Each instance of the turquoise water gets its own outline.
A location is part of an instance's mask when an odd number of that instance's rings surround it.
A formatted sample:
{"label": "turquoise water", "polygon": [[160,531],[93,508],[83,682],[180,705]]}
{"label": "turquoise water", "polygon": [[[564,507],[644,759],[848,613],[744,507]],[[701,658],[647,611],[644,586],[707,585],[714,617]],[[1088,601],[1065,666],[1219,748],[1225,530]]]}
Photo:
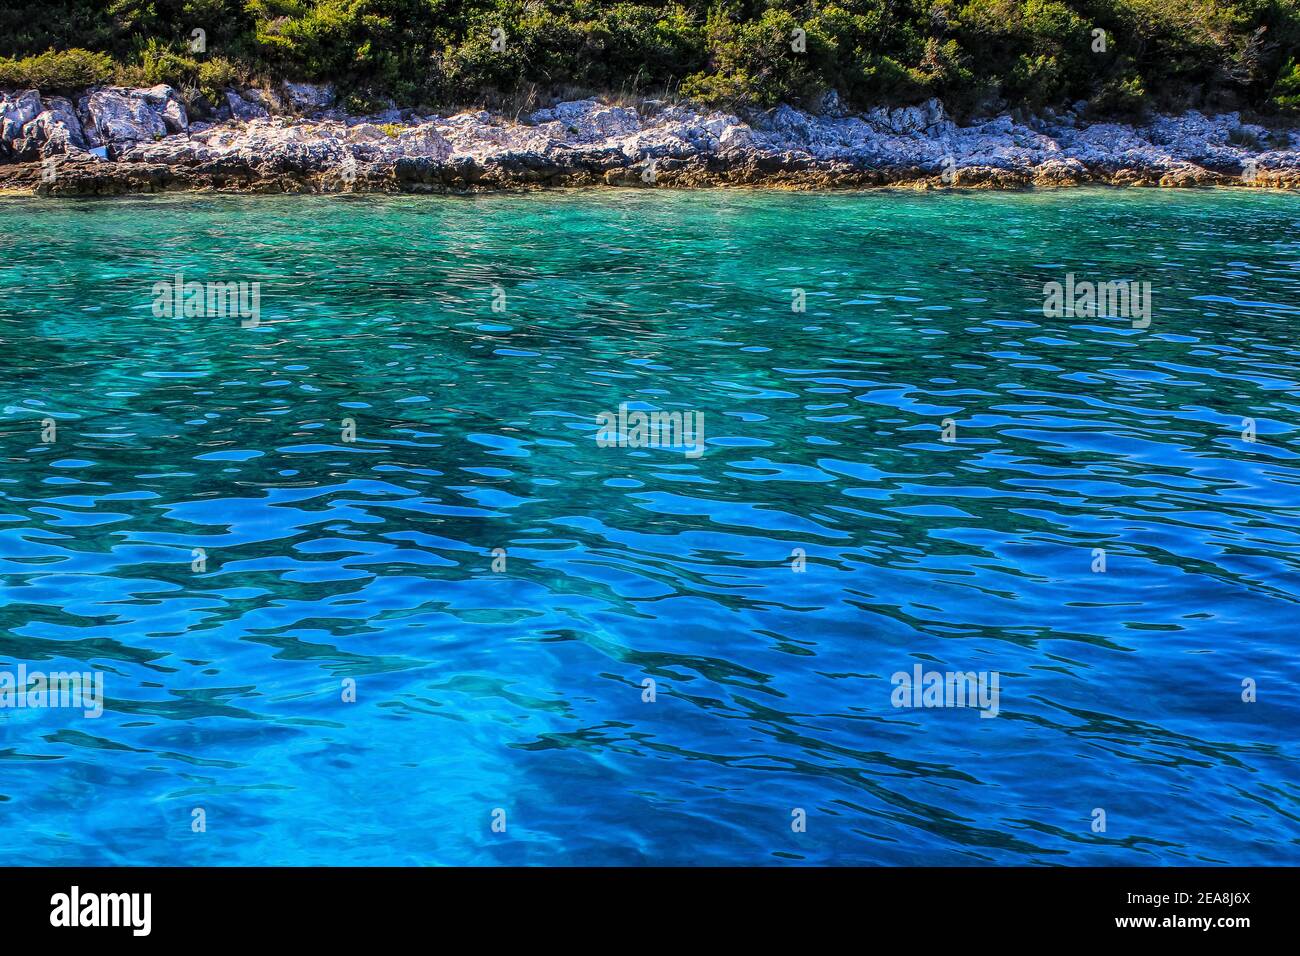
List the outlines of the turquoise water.
{"label": "turquoise water", "polygon": [[[1271,193],[1077,190],[1027,194],[803,194],[627,191],[474,198],[158,197],[76,201],[0,199],[0,437],[0,670],[98,670],[106,679],[103,717],[66,709],[0,709],[0,841],[7,863],[346,864],[1293,864],[1300,844],[1298,644],[1300,197]],[[1043,284],[1066,276],[1151,282],[1151,322],[1043,315]],[[705,452],[598,445],[597,415],[620,406],[702,413]],[[892,674],[922,669],[999,674],[999,710],[892,707]],[[228,315],[155,316],[153,286],[180,271],[186,280],[259,282],[256,327]]]}

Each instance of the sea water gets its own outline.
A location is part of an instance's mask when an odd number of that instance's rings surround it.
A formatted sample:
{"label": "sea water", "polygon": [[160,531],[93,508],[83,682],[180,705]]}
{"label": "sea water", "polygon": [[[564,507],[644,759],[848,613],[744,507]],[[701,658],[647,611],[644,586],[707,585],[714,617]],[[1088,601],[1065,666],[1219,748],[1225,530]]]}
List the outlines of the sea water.
{"label": "sea water", "polygon": [[[0,708],[0,844],[8,864],[1261,864],[1297,862],[1300,603],[1300,197],[1259,191],[1074,190],[1008,194],[595,191],[467,198],[165,196],[100,200],[0,199],[0,669],[103,675],[102,714],[39,705]],[[1083,283],[1150,284],[1145,318],[1114,309],[1051,310],[1054,290]]]}

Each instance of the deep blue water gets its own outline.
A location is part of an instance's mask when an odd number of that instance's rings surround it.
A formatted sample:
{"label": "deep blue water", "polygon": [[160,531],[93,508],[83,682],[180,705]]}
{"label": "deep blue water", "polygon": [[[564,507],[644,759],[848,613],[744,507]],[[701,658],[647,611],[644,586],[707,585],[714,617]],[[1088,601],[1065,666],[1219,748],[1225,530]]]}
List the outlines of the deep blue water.
{"label": "deep blue water", "polygon": [[[0,709],[0,843],[9,864],[1270,864],[1300,859],[1298,603],[1300,599],[1300,197],[1259,192],[1071,191],[1024,194],[843,194],[618,191],[476,198],[165,197],[84,201],[0,199],[0,669],[101,671],[106,704],[98,720],[68,708]],[[1151,283],[1150,326],[1111,317],[1043,317],[1043,287],[1067,275]],[[621,405],[703,414],[705,453],[598,445],[597,415]],[[892,707],[892,674],[922,669],[999,674],[999,710]],[[229,315],[155,316],[152,287],[180,272],[186,280],[259,282],[257,327]]]}

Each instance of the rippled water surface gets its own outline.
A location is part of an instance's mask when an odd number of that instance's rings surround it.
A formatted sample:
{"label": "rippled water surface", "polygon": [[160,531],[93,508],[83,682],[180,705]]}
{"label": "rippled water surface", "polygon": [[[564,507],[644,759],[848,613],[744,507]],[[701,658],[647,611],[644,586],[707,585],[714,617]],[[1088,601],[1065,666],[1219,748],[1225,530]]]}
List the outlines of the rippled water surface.
{"label": "rippled water surface", "polygon": [[[1300,447],[1300,197],[1259,192],[1079,191],[980,195],[601,192],[477,198],[168,197],[85,201],[0,200],[0,582],[0,669],[102,670],[107,702],[98,720],[67,709],[0,709],[0,839],[6,863],[353,864],[621,863],[1074,864],[1295,863],[1300,855],[1299,695]],[[1066,276],[1151,282],[1152,321],[1043,317],[1043,284]],[[619,407],[702,412],[707,452],[598,446],[596,416]],[[260,324],[244,329],[237,316],[155,318],[152,285],[179,272],[188,280],[260,282]],[[999,673],[1000,710],[893,708],[891,674],[923,669]]]}

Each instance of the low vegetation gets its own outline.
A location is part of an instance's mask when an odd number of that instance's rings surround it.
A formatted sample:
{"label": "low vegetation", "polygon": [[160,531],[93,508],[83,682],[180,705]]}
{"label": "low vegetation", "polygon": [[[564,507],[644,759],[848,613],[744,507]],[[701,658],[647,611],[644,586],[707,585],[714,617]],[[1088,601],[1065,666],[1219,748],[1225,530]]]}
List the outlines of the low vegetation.
{"label": "low vegetation", "polygon": [[730,108],[811,102],[833,88],[851,105],[906,104],[937,95],[958,115],[997,109],[1037,108],[1087,100],[1094,111],[1117,114],[1190,107],[1300,113],[1300,0],[731,0],[658,4],[563,0],[13,0],[0,9],[0,86],[66,90],[107,82],[142,85],[164,82],[189,91],[214,93],[226,85],[280,80],[333,81],[352,105],[390,100],[400,106],[525,105],[577,92],[620,97],[685,97]]}

